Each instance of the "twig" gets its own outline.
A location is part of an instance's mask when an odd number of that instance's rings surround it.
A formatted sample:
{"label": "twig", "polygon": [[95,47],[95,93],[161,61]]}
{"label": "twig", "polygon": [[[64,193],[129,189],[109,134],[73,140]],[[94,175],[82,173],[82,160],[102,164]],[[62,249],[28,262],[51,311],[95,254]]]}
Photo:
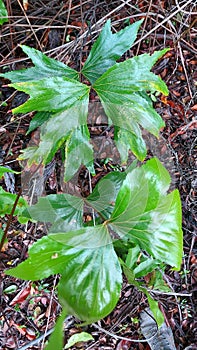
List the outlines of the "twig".
{"label": "twig", "polygon": [[17,0],[18,3],[20,7],[23,12],[26,19],[29,25],[36,40],[41,51],[42,51],[42,48],[39,40],[33,28],[32,27],[31,23],[24,9],[19,0]]}
{"label": "twig", "polygon": [[4,244],[5,240],[7,236],[8,230],[12,221],[14,214],[14,212],[16,208],[18,202],[22,192],[22,188],[21,188],[18,193],[16,199],[12,208],[11,213],[8,220],[5,230],[0,243],[0,252]]}
{"label": "twig", "polygon": [[158,332],[158,328],[154,335],[149,338],[141,340],[138,340],[125,337],[119,336],[106,330],[94,323],[92,325],[99,330],[104,333],[116,339],[130,341],[128,342],[141,343],[146,343],[151,340],[154,339]]}
{"label": "twig", "polygon": [[57,275],[56,275],[53,282],[53,287],[50,299],[49,308],[49,314],[47,320],[47,322],[45,330],[43,337],[42,343],[41,346],[41,350],[45,349],[44,348],[45,339],[47,335],[49,323],[51,311],[53,298],[54,296],[55,287],[57,279]]}

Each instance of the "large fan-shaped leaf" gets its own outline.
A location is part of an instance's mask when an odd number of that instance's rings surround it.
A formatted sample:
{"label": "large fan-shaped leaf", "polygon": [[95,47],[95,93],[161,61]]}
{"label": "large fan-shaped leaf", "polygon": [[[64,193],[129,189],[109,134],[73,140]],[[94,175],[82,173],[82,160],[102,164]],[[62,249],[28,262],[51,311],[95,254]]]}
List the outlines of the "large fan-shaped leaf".
{"label": "large fan-shaped leaf", "polygon": [[115,205],[114,211],[109,222],[113,230],[118,233],[121,237],[125,235],[129,239],[137,244],[158,260],[180,269],[182,255],[182,241],[181,218],[181,205],[178,191],[174,190],[171,194],[165,195],[169,185],[169,176],[166,170],[157,159],[151,159],[142,167],[134,170],[128,174],[119,192]]}
{"label": "large fan-shaped leaf", "polygon": [[13,109],[12,113],[24,113],[32,111],[52,111],[52,112],[65,110],[78,103],[82,101],[88,97],[90,88],[88,86],[81,83],[73,79],[69,79],[64,76],[56,76],[54,77],[46,78],[39,80],[15,83],[8,85],[20,91],[22,91],[30,95],[30,99],[22,105]]}
{"label": "large fan-shaped leaf", "polygon": [[110,20],[108,20],[105,25],[101,33],[94,44],[86,61],[83,67],[82,72],[89,80],[92,84],[97,79],[110,67],[115,64],[116,60],[120,58],[132,45],[136,38],[138,30],[143,20],[138,21],[118,32],[112,35],[111,29]]}
{"label": "large fan-shaped leaf", "polygon": [[59,284],[58,293],[61,302],[68,312],[74,315],[80,319],[89,322],[93,322],[104,317],[112,311],[118,301],[122,282],[121,269],[117,256],[114,251],[109,234],[105,225],[83,229],[69,236],[65,235],[60,234],[59,236],[70,244],[71,243],[75,246],[80,247],[79,241],[81,242],[81,246],[86,248],[81,250],[76,258],[66,264],[62,278]]}
{"label": "large fan-shaped leaf", "polygon": [[[24,279],[28,279],[35,280],[44,278],[55,273],[61,273],[62,277],[60,282],[58,291],[59,297],[64,309],[68,312],[76,316],[80,319],[89,322],[97,321],[111,312],[115,306],[119,298],[122,282],[122,277],[121,268],[107,229],[105,225],[81,229],[77,231],[56,234],[44,237],[33,245],[29,251],[29,258],[24,262],[15,268],[9,270],[7,274]],[[62,244],[53,238],[62,239]]]}
{"label": "large fan-shaped leaf", "polygon": [[41,52],[33,48],[31,48],[25,45],[21,45],[22,50],[27,54],[34,64],[34,67],[26,69],[15,71],[5,73],[0,75],[1,76],[12,81],[13,83],[18,82],[24,82],[36,80],[40,80],[44,78],[57,77],[57,76],[61,77],[64,76],[71,79],[78,79],[78,72],[59,61],[53,59],[47,56]]}

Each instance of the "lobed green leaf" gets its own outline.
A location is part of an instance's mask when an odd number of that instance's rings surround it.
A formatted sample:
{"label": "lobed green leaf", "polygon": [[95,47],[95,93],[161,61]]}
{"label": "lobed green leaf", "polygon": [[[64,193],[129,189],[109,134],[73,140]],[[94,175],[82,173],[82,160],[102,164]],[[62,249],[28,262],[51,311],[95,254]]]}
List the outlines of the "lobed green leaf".
{"label": "lobed green leaf", "polygon": [[97,79],[93,86],[93,87],[103,101],[108,101],[110,95],[110,100],[113,99],[113,103],[118,103],[125,102],[129,100],[129,95],[134,92],[139,91],[152,91],[150,92],[158,91],[166,95],[168,94],[168,90],[166,85],[161,78],[150,71],[150,70],[157,60],[165,54],[169,49],[165,49],[160,51],[156,51],[152,56],[148,54],[139,55],[120,63],[116,63],[113,67],[109,68],[101,77]]}
{"label": "lobed green leaf", "polygon": [[77,128],[86,124],[87,115],[88,111],[88,96],[85,96],[83,100],[77,103],[72,107],[64,111],[54,114],[47,116],[47,121],[42,124],[41,130],[40,143],[38,147],[34,146],[28,148],[23,151],[19,158],[20,160],[28,159],[28,164],[30,165],[33,163],[39,164],[41,162],[45,164],[51,161],[57,151],[64,143],[73,131]]}
{"label": "lobed green leaf", "polygon": [[138,30],[143,20],[138,21],[120,31],[116,33],[112,34],[111,29],[111,24],[109,19],[105,25],[101,33],[94,44],[84,65],[82,71],[83,75],[93,84],[102,74],[115,64],[116,60],[120,58],[132,45],[136,38]]}
{"label": "lobed green leaf", "polygon": [[0,76],[10,80],[14,83],[25,82],[30,82],[36,80],[41,80],[45,78],[50,78],[59,76],[60,77],[66,77],[70,79],[74,79],[79,80],[78,72],[61,62],[51,58],[47,56],[40,51],[29,47],[25,45],[21,45],[22,50],[25,52],[32,61],[34,65],[34,67],[29,68],[5,73],[0,75]]}
{"label": "lobed green leaf", "polygon": [[170,178],[168,173],[158,160],[153,158],[144,165],[128,174],[118,194],[114,209],[109,224],[113,230],[123,237],[127,238],[139,246],[161,262],[164,262],[179,269],[182,257],[182,241],[181,218],[181,204],[179,194],[176,190],[166,196],[166,192],[169,187],[170,182]]}
{"label": "lobed green leaf", "polygon": [[9,86],[26,93],[30,95],[30,99],[22,105],[17,107],[12,110],[13,113],[24,113],[32,111],[48,111],[53,112],[62,111],[67,109],[71,107],[80,102],[82,102],[88,98],[90,89],[88,86],[81,83],[73,79],[69,79],[63,76],[60,77],[56,76],[39,80],[15,83],[9,85]]}
{"label": "lobed green leaf", "polygon": [[141,55],[117,64],[112,67],[95,82],[94,87],[100,98],[106,114],[112,121],[115,127],[115,141],[121,157],[122,162],[127,161],[129,148],[139,160],[143,160],[146,155],[146,146],[141,134],[139,125],[157,137],[159,136],[159,131],[165,124],[162,119],[152,106],[152,101],[145,91],[159,91],[164,94],[168,94],[168,90],[164,82],[157,76],[150,71],[153,65],[161,56],[167,52],[168,49],[156,52],[151,56],[147,54]]}

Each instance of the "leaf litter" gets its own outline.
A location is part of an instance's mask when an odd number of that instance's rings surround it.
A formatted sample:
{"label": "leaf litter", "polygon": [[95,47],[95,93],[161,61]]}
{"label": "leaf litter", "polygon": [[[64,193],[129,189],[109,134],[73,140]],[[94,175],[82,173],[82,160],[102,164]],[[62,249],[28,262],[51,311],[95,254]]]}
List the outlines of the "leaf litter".
{"label": "leaf litter", "polygon": [[[88,1],[81,5],[80,1],[73,1],[66,4],[44,1],[46,8],[35,2],[29,5],[26,15],[32,23],[30,27],[21,9],[16,3],[12,3],[9,9],[10,22],[2,26],[1,68],[3,73],[12,69],[26,68],[29,64],[18,46],[19,42],[47,52],[53,57],[76,69],[83,64],[94,40],[107,18],[111,18],[113,28],[118,31],[128,23],[140,18],[144,19],[142,38],[137,37],[137,43],[123,57],[129,58],[136,54],[151,53],[164,47],[172,47],[164,59],[155,66],[154,72],[163,78],[171,92],[167,98],[162,96],[156,98],[155,107],[166,123],[162,136],[165,141],[161,149],[164,155],[170,149],[171,159],[165,160],[173,163],[174,181],[180,192],[183,205],[184,254],[182,270],[178,272],[169,270],[164,276],[169,286],[173,288],[175,295],[158,294],[157,297],[173,332],[176,348],[180,350],[190,346],[191,349],[196,347],[197,341],[195,333],[196,321],[194,293],[196,289],[196,252],[195,248],[196,236],[196,160],[195,156],[196,144],[196,108],[195,95],[196,87],[194,82],[196,78],[195,21],[196,8],[192,1],[187,1],[179,6],[177,1],[130,1],[126,3],[119,1],[110,2],[106,1],[101,4]],[[41,349],[44,336],[39,343],[30,343],[52,328],[60,309],[56,296],[53,276],[32,285],[4,275],[2,270],[27,258],[27,248],[47,230],[43,224],[30,224],[26,227],[20,225],[13,219],[5,249],[1,254],[1,274],[2,278],[1,301],[1,314],[2,334],[0,342],[2,349],[19,349],[26,344],[30,349]],[[22,103],[18,100],[25,97],[18,93],[13,97],[11,88],[2,88],[1,102],[7,100],[7,106],[2,106],[1,137],[1,156],[3,164],[11,166],[13,170],[20,171],[20,165],[16,159],[21,149],[25,148],[31,136],[24,136],[29,126],[31,114],[12,118],[10,110]],[[115,310],[100,323],[101,328],[115,334],[120,334],[135,340],[139,339],[139,313],[147,307],[146,298],[132,287],[128,286],[125,280],[120,301]],[[125,340],[119,341],[92,326],[85,328],[94,338],[94,342],[72,347],[75,349],[80,348],[91,349],[130,349],[149,350],[148,344],[132,343]],[[55,165],[45,184],[45,192],[50,193],[65,190],[62,180],[61,161],[57,155]],[[105,174],[111,171],[115,165],[110,159],[105,162],[97,161],[97,181]],[[82,168],[79,175],[81,190],[87,195],[91,189],[87,170]],[[65,330],[65,339],[84,329],[76,328],[72,322]],[[113,136],[113,130],[99,124],[100,135]],[[15,192],[20,188],[20,176],[15,174]],[[13,285],[17,286],[17,291],[5,292],[8,287]],[[55,179],[51,183],[48,179],[55,173]],[[2,218],[1,227],[5,227],[6,219]],[[91,126],[90,133],[94,134],[95,126]],[[14,298],[19,300],[16,305],[12,305]],[[69,191],[77,190],[70,184]],[[18,16],[18,22],[12,15]],[[150,149],[147,158],[152,155]],[[24,297],[18,298],[24,291]],[[67,18],[65,28],[65,14]],[[190,294],[186,298],[183,294]]]}

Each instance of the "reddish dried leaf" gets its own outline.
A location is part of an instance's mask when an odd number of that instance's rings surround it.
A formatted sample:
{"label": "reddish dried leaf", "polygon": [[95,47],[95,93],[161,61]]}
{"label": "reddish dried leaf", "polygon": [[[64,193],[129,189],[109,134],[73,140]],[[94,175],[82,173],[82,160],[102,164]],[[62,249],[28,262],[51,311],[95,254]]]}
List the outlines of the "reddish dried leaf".
{"label": "reddish dried leaf", "polygon": [[33,341],[36,337],[35,331],[33,329],[27,328],[26,331],[26,338],[31,341],[32,339]]}
{"label": "reddish dried leaf", "polygon": [[13,306],[17,304],[17,303],[21,303],[30,295],[31,289],[31,284],[30,284],[27,286],[18,293],[11,302],[10,305],[11,306]]}
{"label": "reddish dried leaf", "polygon": [[26,327],[24,325],[20,325],[15,323],[13,323],[13,326],[18,330],[21,335],[25,335],[26,333]]}
{"label": "reddish dried leaf", "polygon": [[197,104],[196,104],[190,108],[192,109],[190,110],[197,111]]}

